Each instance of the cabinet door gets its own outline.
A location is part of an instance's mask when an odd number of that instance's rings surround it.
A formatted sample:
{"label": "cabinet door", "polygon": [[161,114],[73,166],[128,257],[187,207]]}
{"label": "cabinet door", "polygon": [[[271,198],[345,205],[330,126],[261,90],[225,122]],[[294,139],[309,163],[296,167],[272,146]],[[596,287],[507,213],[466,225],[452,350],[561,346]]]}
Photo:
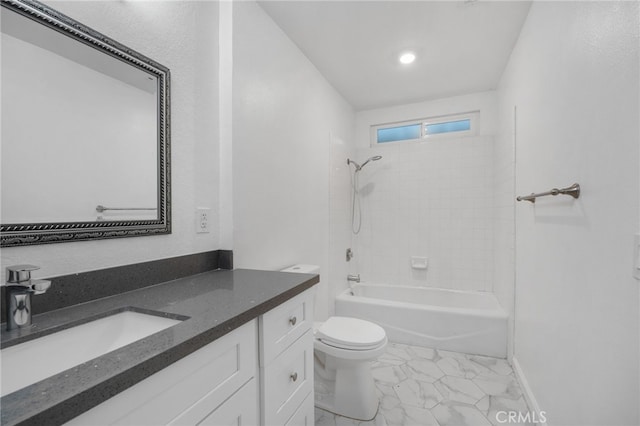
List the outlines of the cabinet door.
{"label": "cabinet door", "polygon": [[171,424],[196,424],[212,412],[254,376],[256,372],[257,336],[257,324],[254,320],[220,338],[86,412],[66,423],[79,426],[95,425],[154,426]]}
{"label": "cabinet door", "polygon": [[263,381],[262,386],[263,421],[265,425],[284,425],[309,394],[313,395],[313,332],[309,330],[284,352],[268,365],[261,369]]}
{"label": "cabinet door", "polygon": [[311,392],[297,410],[287,422],[284,426],[314,426],[315,419],[314,396]]}
{"label": "cabinet door", "polygon": [[257,384],[255,378],[251,380],[213,412],[197,424],[200,426],[254,426],[258,424],[257,395]]}

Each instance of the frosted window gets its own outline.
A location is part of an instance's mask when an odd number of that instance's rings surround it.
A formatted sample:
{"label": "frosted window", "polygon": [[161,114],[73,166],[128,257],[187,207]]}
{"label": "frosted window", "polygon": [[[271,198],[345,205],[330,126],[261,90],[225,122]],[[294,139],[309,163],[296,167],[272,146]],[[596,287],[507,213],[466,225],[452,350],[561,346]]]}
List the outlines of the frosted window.
{"label": "frosted window", "polygon": [[377,142],[379,143],[399,141],[406,140],[419,139],[421,136],[421,124],[420,123],[416,124],[396,127],[383,128],[377,129]]}
{"label": "frosted window", "polygon": [[445,138],[469,136],[477,134],[477,121],[479,117],[479,111],[474,111],[470,112],[437,116],[426,118],[409,120],[391,123],[377,124],[371,126],[370,137],[370,141],[372,146],[383,143],[402,142],[414,143],[415,142]]}
{"label": "frosted window", "polygon": [[425,135],[430,135],[463,131],[469,131],[471,128],[471,119],[465,119],[463,120],[452,121],[430,124],[425,124]]}

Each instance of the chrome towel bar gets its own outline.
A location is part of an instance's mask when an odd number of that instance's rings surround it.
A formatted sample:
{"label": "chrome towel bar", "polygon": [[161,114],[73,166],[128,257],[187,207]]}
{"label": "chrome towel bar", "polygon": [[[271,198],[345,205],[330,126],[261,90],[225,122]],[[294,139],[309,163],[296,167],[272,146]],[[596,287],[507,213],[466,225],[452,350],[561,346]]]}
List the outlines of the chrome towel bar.
{"label": "chrome towel bar", "polygon": [[539,193],[533,193],[529,195],[525,196],[518,196],[516,201],[529,201],[535,204],[536,198],[551,195],[555,196],[561,194],[567,195],[571,196],[576,199],[580,197],[580,184],[576,183],[568,187],[560,189],[556,188],[550,190],[550,191]]}
{"label": "chrome towel bar", "polygon": [[157,208],[142,208],[138,207],[126,208],[115,208],[107,207],[100,205],[96,206],[96,211],[101,213],[108,210],[157,210]]}

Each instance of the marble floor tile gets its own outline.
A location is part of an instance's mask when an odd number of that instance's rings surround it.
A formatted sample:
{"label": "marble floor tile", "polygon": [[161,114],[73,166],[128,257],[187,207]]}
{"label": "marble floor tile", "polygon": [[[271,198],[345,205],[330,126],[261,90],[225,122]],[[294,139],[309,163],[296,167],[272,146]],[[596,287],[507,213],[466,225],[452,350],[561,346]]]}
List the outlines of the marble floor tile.
{"label": "marble floor tile", "polygon": [[408,346],[407,351],[409,353],[412,355],[412,359],[419,358],[435,361],[437,356],[437,352],[435,349],[415,346]]}
{"label": "marble floor tile", "polygon": [[503,359],[489,357],[483,356],[474,355],[468,357],[471,362],[481,365],[497,374],[502,375],[509,375],[513,373],[513,371],[511,367],[507,361]]}
{"label": "marble floor tile", "polygon": [[433,414],[440,426],[492,426],[486,417],[476,408],[472,406],[464,404],[449,403],[445,404],[444,403],[438,405],[431,410]]}
{"label": "marble floor tile", "polygon": [[407,377],[409,377],[413,379],[432,383],[443,377],[446,374],[438,367],[436,363],[430,360],[420,358],[418,359],[414,359],[407,361],[405,365],[401,366],[401,368]]}
{"label": "marble floor tile", "polygon": [[408,406],[403,406],[393,410],[392,412],[383,411],[381,414],[385,419],[388,426],[405,426],[409,425],[432,426],[439,426],[439,424],[430,411],[426,409]]}
{"label": "marble floor tile", "polygon": [[439,359],[437,362],[438,367],[447,375],[461,377],[471,379],[482,374],[494,374],[491,370],[466,358],[459,358],[447,357]]}
{"label": "marble floor tile", "polygon": [[401,365],[412,359],[414,356],[407,351],[408,346],[404,345],[389,343],[386,352],[378,358],[378,362],[386,364],[395,365]]}
{"label": "marble floor tile", "polygon": [[386,355],[393,355],[406,361],[407,361],[413,358],[412,354],[409,351],[410,346],[402,344],[393,343],[389,343],[386,350]]}
{"label": "marble floor tile", "polygon": [[[315,419],[317,426],[479,426],[497,426],[504,425],[505,412],[528,414],[528,408],[512,369],[506,360],[421,347],[389,343],[385,354],[371,365],[380,404],[376,417],[369,421],[360,421],[339,416],[316,408]],[[521,425],[528,425],[525,420]]]}
{"label": "marble floor tile", "polygon": [[417,381],[412,379],[407,379],[394,386],[395,393],[396,393],[401,404],[411,406],[430,409],[439,403],[443,398],[434,385],[430,383]]}
{"label": "marble floor tile", "polygon": [[436,388],[445,399],[468,404],[475,404],[486,395],[474,382],[468,379],[452,376],[446,376],[434,384]]}
{"label": "marble floor tile", "polygon": [[459,352],[447,351],[438,349],[436,350],[438,357],[438,359],[443,358],[449,357],[452,358],[468,358],[468,355]]}
{"label": "marble floor tile", "polygon": [[397,384],[406,379],[407,379],[407,376],[403,369],[399,366],[391,366],[381,363],[372,367],[372,371],[373,375],[375,381],[387,384]]}
{"label": "marble floor tile", "polygon": [[487,395],[504,397],[511,399],[517,399],[522,396],[522,392],[518,383],[514,375],[509,375],[505,376],[499,375],[487,375],[483,376],[477,376],[471,380]]}
{"label": "marble floor tile", "polygon": [[383,384],[378,382],[376,385],[377,394],[379,398],[380,402],[380,406],[379,410],[385,411],[386,410],[390,410],[398,407],[402,404],[395,391],[393,387],[388,385]]}
{"label": "marble floor tile", "polygon": [[[487,418],[494,426],[504,425],[506,417],[510,412],[518,413],[522,413],[523,416],[526,416],[529,410],[523,397],[516,399],[512,399],[487,395],[475,405]],[[509,422],[509,424],[522,425],[527,425],[532,424],[525,421],[521,422]]]}
{"label": "marble floor tile", "polygon": [[488,412],[491,405],[491,397],[487,395],[486,395],[478,401],[475,405],[482,413],[486,415]]}

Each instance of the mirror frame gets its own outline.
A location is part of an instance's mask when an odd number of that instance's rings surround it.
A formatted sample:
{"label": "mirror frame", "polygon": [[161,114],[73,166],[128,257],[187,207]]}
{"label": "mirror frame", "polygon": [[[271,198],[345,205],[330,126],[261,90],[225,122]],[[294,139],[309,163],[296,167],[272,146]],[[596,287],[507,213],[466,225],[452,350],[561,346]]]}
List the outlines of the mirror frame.
{"label": "mirror frame", "polygon": [[1,6],[37,22],[126,63],[158,78],[158,215],[156,220],[135,220],[35,223],[0,224],[0,247],[6,247],[67,242],[87,240],[171,234],[170,148],[170,69],[47,6],[34,0],[2,0]]}

